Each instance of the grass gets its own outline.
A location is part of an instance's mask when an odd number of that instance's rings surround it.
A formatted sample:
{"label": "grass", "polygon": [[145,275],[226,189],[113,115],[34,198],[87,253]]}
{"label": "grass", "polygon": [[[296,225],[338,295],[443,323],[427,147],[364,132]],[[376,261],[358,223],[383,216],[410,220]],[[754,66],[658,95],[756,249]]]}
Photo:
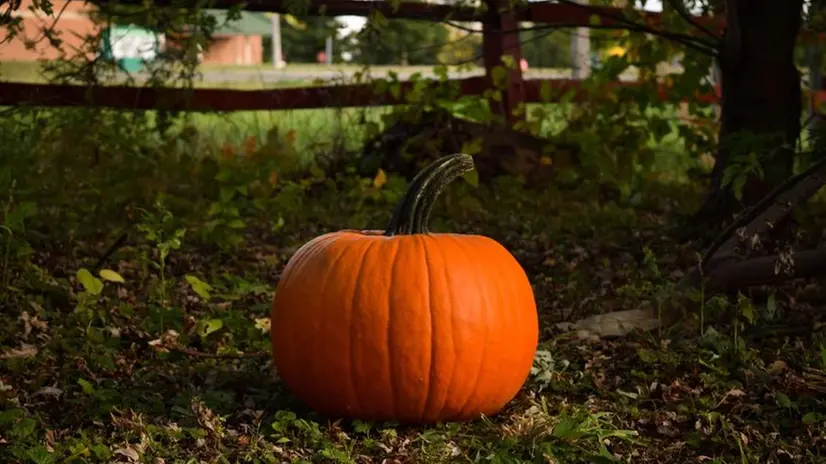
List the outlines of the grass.
{"label": "grass", "polygon": [[[214,76],[208,80],[202,80],[197,83],[198,87],[232,88],[261,88],[305,86],[316,85],[314,81],[302,77],[309,73],[318,72],[354,73],[362,70],[363,66],[343,64],[326,65],[297,63],[277,70],[266,64],[253,66],[235,65],[203,64],[198,70]],[[3,81],[40,83],[46,81],[41,73],[41,64],[37,61],[0,61],[0,77]],[[383,66],[377,65],[369,67],[373,75],[383,75],[388,72],[432,74],[434,66]],[[549,69],[529,69],[527,74],[528,78],[569,76],[571,70]],[[264,74],[275,72],[280,75],[279,80],[264,80]],[[477,73],[483,72],[481,67],[466,68]],[[242,74],[246,77],[240,80],[232,74]],[[289,79],[289,75],[298,75],[296,79]]]}
{"label": "grass", "polygon": [[[510,176],[476,187],[459,180],[444,192],[432,219],[433,230],[485,234],[502,243],[520,261],[534,288],[542,331],[533,369],[522,390],[501,414],[471,422],[423,426],[331,420],[311,412],[283,387],[269,359],[268,310],[280,272],[299,246],[321,233],[346,228],[375,228],[383,226],[407,182],[391,173],[386,179],[360,178],[348,172],[323,172],[309,164],[315,153],[331,152],[341,139],[356,147],[366,131],[361,119],[376,119],[389,109],[193,115],[162,134],[152,114],[89,110],[34,110],[16,113],[0,124],[0,184],[2,266],[0,297],[0,462],[53,463],[120,462],[329,462],[662,463],[824,462],[826,454],[826,341],[822,313],[817,284],[800,282],[749,293],[749,298],[716,298],[703,303],[678,327],[616,339],[578,339],[563,324],[592,314],[643,307],[671,297],[669,283],[694,263],[703,243],[678,237],[682,223],[702,200],[703,185],[681,181],[691,160],[675,133],[650,145],[658,149],[652,175],[636,174],[627,195],[606,195],[603,184],[588,178],[528,187]],[[559,133],[566,108],[549,106],[543,116],[547,133]],[[600,141],[620,158],[626,128]],[[598,125],[580,128],[585,137],[604,137]],[[823,218],[813,217],[807,231],[823,230]],[[790,336],[787,328],[808,328]],[[279,134],[264,135],[275,125]]]}

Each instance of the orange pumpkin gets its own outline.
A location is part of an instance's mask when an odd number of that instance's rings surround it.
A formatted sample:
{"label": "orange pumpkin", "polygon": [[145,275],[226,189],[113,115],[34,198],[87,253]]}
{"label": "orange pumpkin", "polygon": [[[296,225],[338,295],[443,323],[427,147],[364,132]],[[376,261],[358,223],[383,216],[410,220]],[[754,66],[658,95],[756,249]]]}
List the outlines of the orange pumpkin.
{"label": "orange pumpkin", "polygon": [[271,335],[274,363],[286,387],[318,413],[332,417],[421,423],[468,420],[497,413],[516,395],[529,374],[538,341],[538,320],[533,292],[523,268],[502,245],[485,236],[431,233],[425,228],[434,200],[445,185],[474,166],[471,156],[460,154],[442,158],[423,170],[412,182],[385,231],[344,230],[320,236],[303,245],[289,261],[281,277],[272,302]]}

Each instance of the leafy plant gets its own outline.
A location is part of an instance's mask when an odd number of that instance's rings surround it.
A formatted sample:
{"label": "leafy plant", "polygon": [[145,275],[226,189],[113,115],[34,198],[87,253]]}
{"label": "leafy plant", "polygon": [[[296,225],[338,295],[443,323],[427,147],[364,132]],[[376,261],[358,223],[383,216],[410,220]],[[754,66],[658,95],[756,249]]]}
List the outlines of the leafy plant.
{"label": "leafy plant", "polygon": [[142,216],[142,221],[137,224],[137,229],[144,234],[144,237],[154,245],[157,255],[156,260],[150,261],[151,265],[158,270],[160,282],[157,288],[161,302],[165,302],[167,298],[166,260],[172,250],[181,248],[182,240],[186,232],[186,228],[174,228],[173,215],[165,206],[163,197],[159,197],[154,204],[154,210],[140,209]]}

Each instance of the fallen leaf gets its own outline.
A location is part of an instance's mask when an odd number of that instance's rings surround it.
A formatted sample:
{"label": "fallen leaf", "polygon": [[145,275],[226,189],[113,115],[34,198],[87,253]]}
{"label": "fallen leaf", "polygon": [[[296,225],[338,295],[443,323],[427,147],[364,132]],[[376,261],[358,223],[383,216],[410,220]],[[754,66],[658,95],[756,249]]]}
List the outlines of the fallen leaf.
{"label": "fallen leaf", "polygon": [[235,155],[235,150],[233,146],[227,142],[223,145],[221,152],[222,156],[222,158],[226,159],[230,159],[234,157]]}
{"label": "fallen leaf", "polygon": [[98,272],[101,278],[107,281],[119,283],[125,283],[124,278],[117,272],[110,269],[103,269]]}
{"label": "fallen leaf", "polygon": [[33,357],[38,353],[38,349],[33,345],[23,343],[19,349],[13,349],[0,353],[0,359],[24,358],[28,358]]}
{"label": "fallen leaf", "polygon": [[788,369],[788,365],[784,361],[780,360],[775,360],[769,367],[768,372],[773,375],[778,375],[782,373]]}
{"label": "fallen leaf", "polygon": [[126,446],[128,447],[119,448],[114,451],[114,454],[123,456],[127,458],[133,462],[137,462],[140,458],[139,453],[135,449],[130,446]]}
{"label": "fallen leaf", "polygon": [[655,317],[651,310],[628,310],[596,315],[581,320],[574,323],[574,328],[584,332],[592,333],[602,337],[618,337],[626,335],[634,331],[639,330],[644,332],[656,329],[660,323],[659,319]]}
{"label": "fallen leaf", "polygon": [[387,183],[387,176],[385,172],[380,168],[379,169],[373,181],[373,186],[376,188],[380,188]]}
{"label": "fallen leaf", "polygon": [[43,395],[44,396],[49,396],[58,397],[63,394],[63,390],[52,386],[47,386],[38,390],[34,395],[35,396]]}

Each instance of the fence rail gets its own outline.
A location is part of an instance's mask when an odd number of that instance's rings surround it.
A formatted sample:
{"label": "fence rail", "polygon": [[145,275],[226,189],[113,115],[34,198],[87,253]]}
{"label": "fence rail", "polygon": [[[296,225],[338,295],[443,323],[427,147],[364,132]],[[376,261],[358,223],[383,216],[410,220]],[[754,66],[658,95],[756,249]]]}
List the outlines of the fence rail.
{"label": "fence rail", "polygon": [[[130,110],[143,110],[160,109],[199,112],[212,112],[255,111],[375,106],[409,104],[406,98],[412,86],[411,82],[401,82],[401,92],[395,95],[391,92],[377,93],[371,84],[363,84],[259,90],[149,88],[122,86],[109,86],[91,87],[72,85],[13,83],[0,83],[0,106],[82,107],[86,106]],[[530,79],[524,81],[525,101],[529,103],[555,103],[563,100],[578,103],[589,100],[592,96],[581,86],[579,81],[571,79]],[[459,92],[463,95],[483,95],[489,87],[485,77],[472,77],[450,81],[459,84]],[[716,103],[719,98],[719,87],[713,92],[696,94],[693,100],[705,103]],[[679,102],[664,84],[660,84],[657,90],[657,97],[662,101]],[[818,105],[826,103],[826,90],[806,93]],[[638,82],[614,82],[606,90],[640,86]]]}

